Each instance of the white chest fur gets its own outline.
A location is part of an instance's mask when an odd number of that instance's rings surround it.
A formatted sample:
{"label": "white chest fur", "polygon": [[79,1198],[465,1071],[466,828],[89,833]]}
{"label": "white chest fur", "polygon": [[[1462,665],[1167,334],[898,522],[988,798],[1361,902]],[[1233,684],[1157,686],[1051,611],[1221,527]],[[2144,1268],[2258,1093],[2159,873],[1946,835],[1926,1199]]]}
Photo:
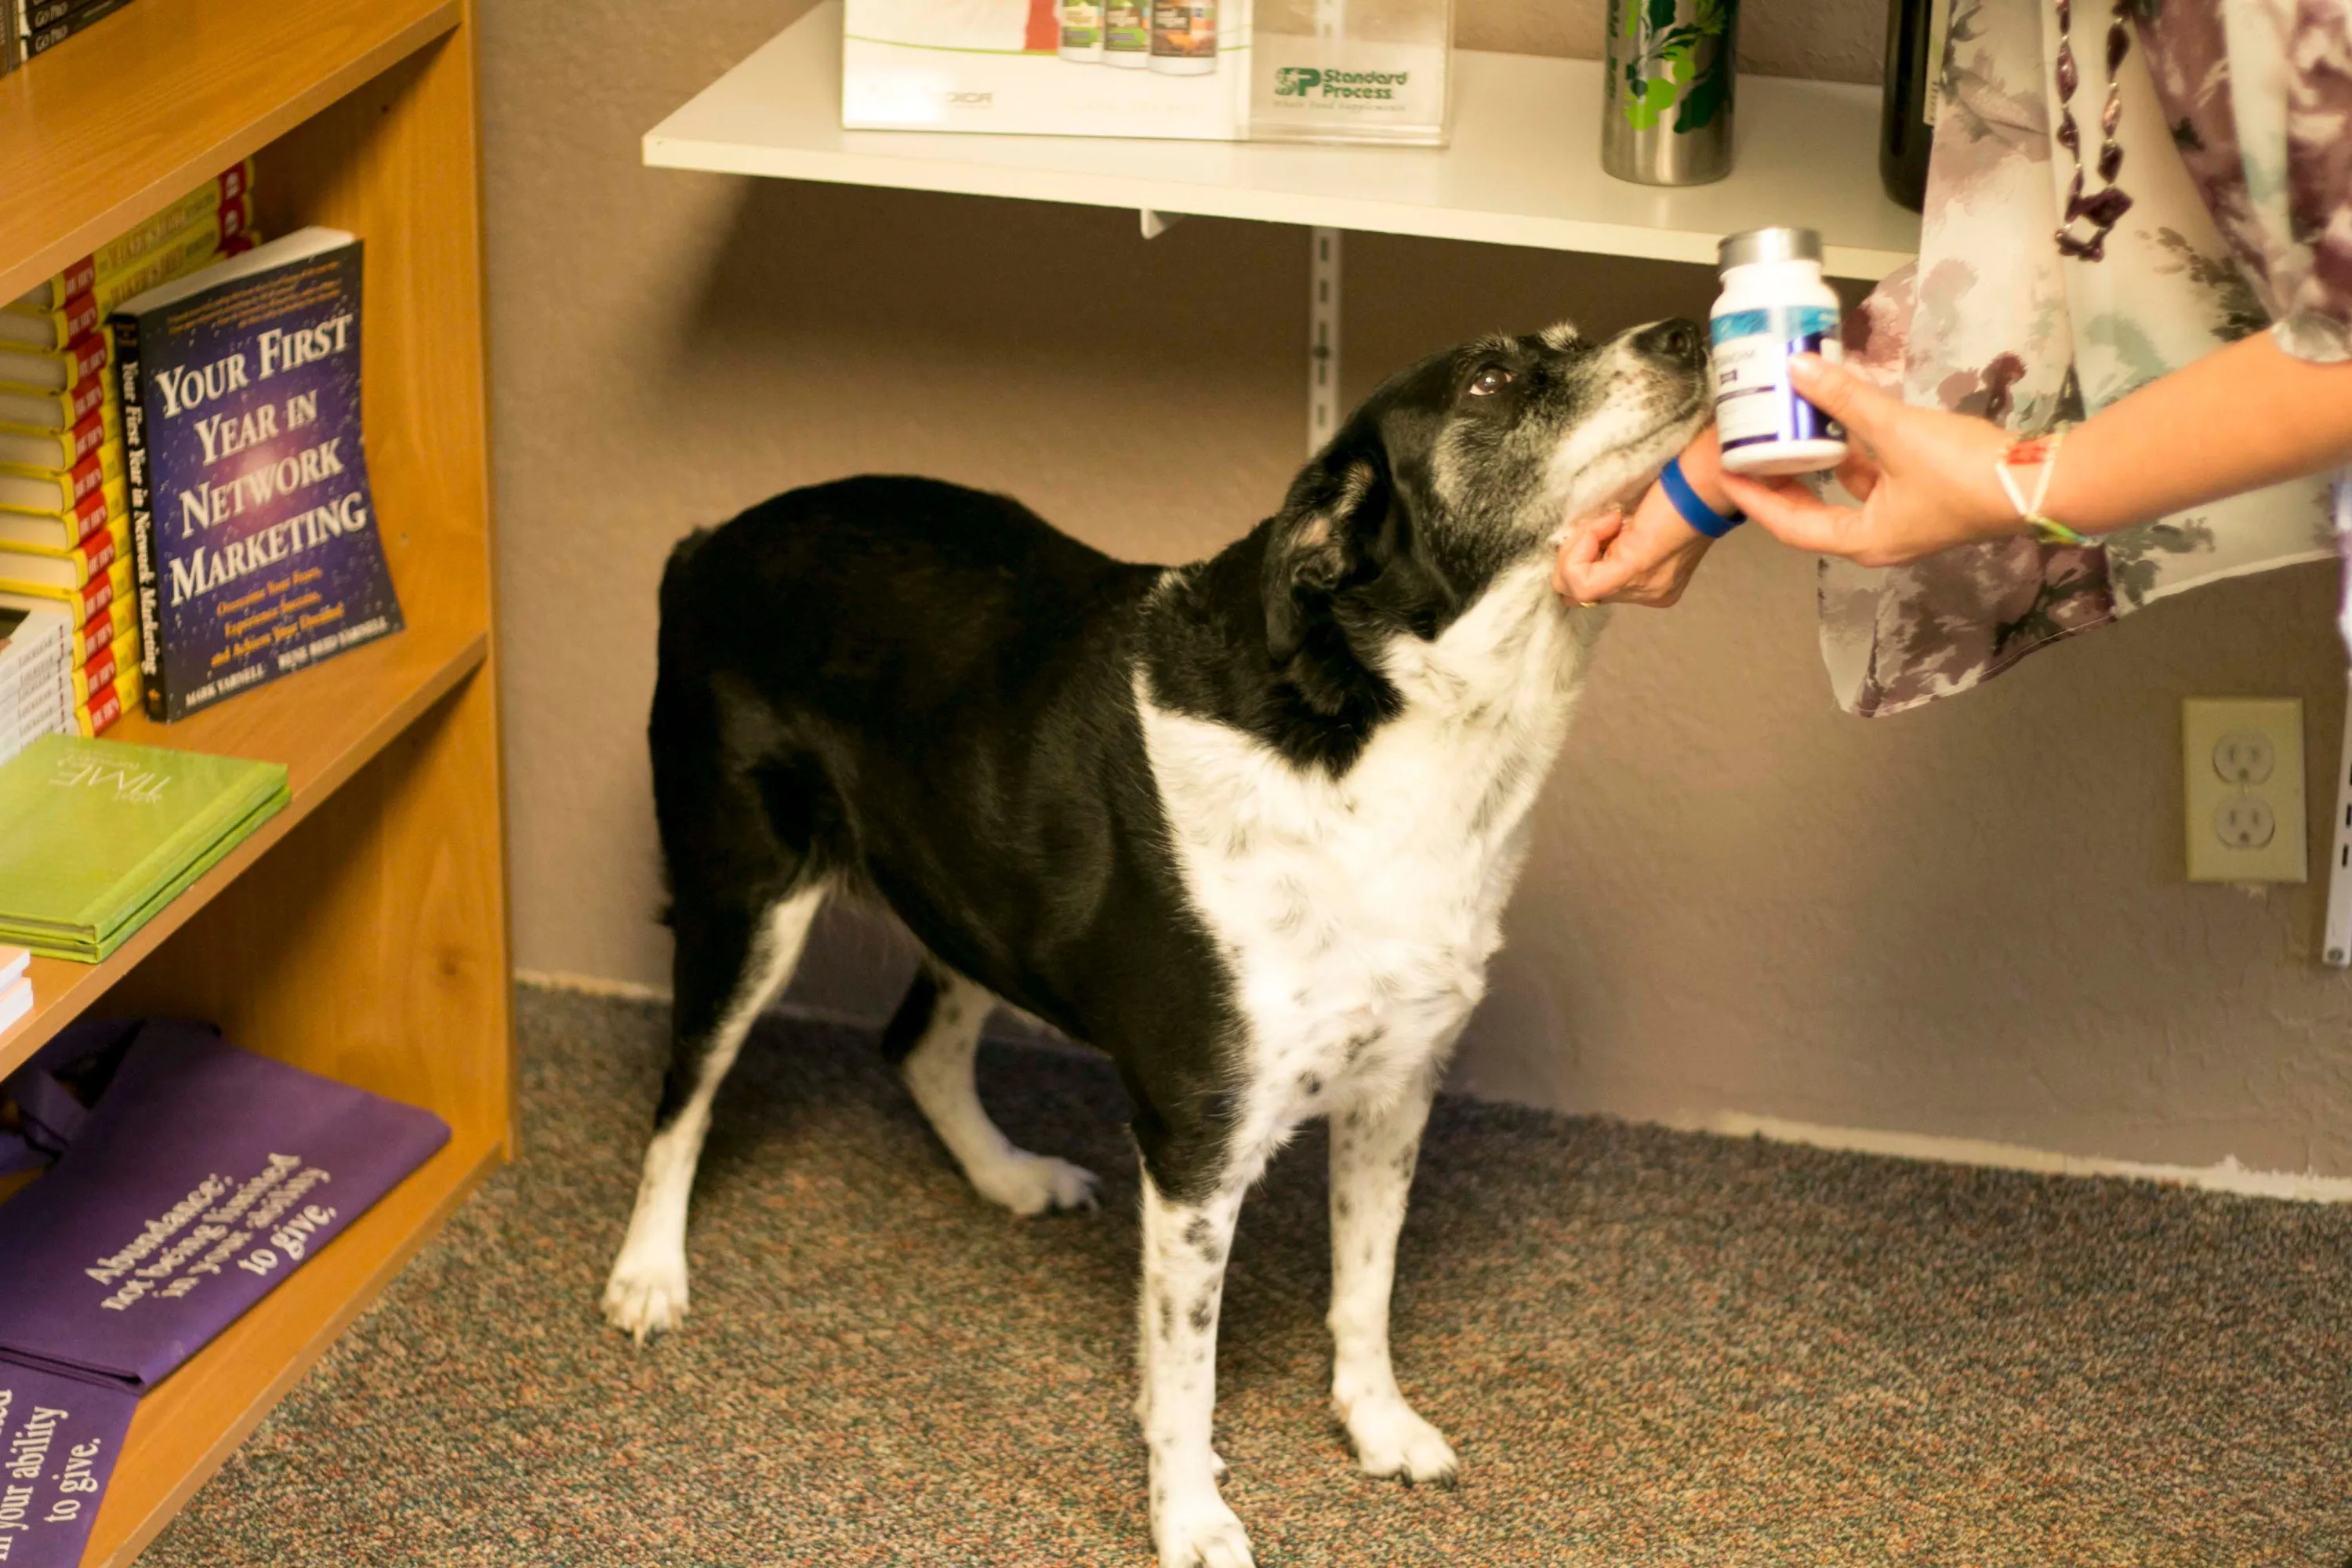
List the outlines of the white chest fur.
{"label": "white chest fur", "polygon": [[1405,703],[1342,777],[1296,768],[1264,744],[1227,726],[1160,710],[1138,682],[1144,737],[1190,894],[1232,973],[1250,1037],[1241,1142],[1269,1149],[1302,1120],[1348,1103],[1385,1100],[1413,1077],[1439,1065],[1482,993],[1504,906],[1524,858],[1528,811],[1559,748],[1599,615],[1564,613],[1548,587],[1548,559],[1508,573],[1434,642],[1400,637],[1384,662]]}

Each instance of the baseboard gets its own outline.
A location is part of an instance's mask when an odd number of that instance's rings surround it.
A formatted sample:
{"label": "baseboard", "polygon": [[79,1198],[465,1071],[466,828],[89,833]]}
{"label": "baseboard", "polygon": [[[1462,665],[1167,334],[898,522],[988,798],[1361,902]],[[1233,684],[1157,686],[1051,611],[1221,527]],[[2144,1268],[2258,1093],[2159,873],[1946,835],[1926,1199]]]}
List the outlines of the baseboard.
{"label": "baseboard", "polygon": [[2231,1156],[2212,1166],[2194,1167],[2074,1155],[1979,1140],[1827,1126],[1735,1112],[1720,1112],[1676,1120],[1670,1125],[1731,1137],[1754,1137],[1828,1150],[2046,1174],[2146,1180],[2231,1194],[2329,1204],[2352,1203],[2352,1178],[2250,1169]]}
{"label": "baseboard", "polygon": [[546,990],[666,1005],[673,999],[669,988],[563,972],[516,970],[512,975],[517,984]]}
{"label": "baseboard", "polygon": [[[2082,1156],[1979,1140],[1822,1125],[1738,1112],[1714,1112],[1675,1118],[1664,1123],[1678,1130],[1803,1145],[1825,1150],[2055,1175],[2145,1180],[2221,1194],[2326,1204],[2352,1204],[2352,1178],[2249,1169],[2231,1157],[2213,1166],[2193,1167]],[[516,971],[517,983],[544,989],[667,1005],[671,996],[666,988],[559,972]],[[1001,1016],[989,1031],[991,1039],[1065,1050],[1076,1049],[1057,1036],[1018,1017]],[[787,1002],[772,1010],[782,1016],[828,1025],[879,1029],[885,1019]]]}

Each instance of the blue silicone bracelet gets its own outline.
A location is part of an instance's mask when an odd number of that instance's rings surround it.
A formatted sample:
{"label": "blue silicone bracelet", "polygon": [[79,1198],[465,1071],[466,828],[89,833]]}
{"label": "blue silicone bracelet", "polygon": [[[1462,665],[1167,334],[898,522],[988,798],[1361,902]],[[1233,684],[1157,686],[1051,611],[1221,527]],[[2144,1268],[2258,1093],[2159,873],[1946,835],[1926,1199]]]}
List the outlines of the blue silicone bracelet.
{"label": "blue silicone bracelet", "polygon": [[1669,461],[1661,474],[1661,484],[1680,515],[1695,531],[1711,539],[1719,539],[1746,520],[1744,513],[1736,510],[1728,514],[1717,512],[1697,493],[1683,472],[1677,458]]}

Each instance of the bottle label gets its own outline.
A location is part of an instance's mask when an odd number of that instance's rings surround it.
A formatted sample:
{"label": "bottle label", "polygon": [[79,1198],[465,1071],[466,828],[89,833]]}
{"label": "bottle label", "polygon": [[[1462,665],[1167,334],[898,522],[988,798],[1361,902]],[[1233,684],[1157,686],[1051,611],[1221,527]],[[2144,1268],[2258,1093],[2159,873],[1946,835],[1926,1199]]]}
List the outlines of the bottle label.
{"label": "bottle label", "polygon": [[1844,440],[1844,428],[1795,393],[1787,377],[1789,357],[1811,352],[1834,363],[1843,356],[1836,311],[1823,307],[1802,306],[1726,312],[1711,320],[1718,441],[1724,449],[1766,442]]}
{"label": "bottle label", "polygon": [[1111,0],[1105,7],[1105,43],[1108,49],[1119,52],[1148,53],[1150,46],[1150,0]]}
{"label": "bottle label", "polygon": [[1071,3],[1060,6],[1060,46],[1066,48],[1094,48],[1102,43],[1103,6],[1098,4]]}

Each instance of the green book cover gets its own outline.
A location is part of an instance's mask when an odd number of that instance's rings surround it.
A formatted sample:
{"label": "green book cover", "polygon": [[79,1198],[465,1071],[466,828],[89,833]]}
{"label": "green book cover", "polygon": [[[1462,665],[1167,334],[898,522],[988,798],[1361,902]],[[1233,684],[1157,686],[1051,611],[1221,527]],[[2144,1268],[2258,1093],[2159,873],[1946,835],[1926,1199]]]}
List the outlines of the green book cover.
{"label": "green book cover", "polygon": [[53,734],[36,742],[0,767],[0,937],[52,956],[95,963],[112,952],[168,900],[287,802],[288,782],[284,765]]}

